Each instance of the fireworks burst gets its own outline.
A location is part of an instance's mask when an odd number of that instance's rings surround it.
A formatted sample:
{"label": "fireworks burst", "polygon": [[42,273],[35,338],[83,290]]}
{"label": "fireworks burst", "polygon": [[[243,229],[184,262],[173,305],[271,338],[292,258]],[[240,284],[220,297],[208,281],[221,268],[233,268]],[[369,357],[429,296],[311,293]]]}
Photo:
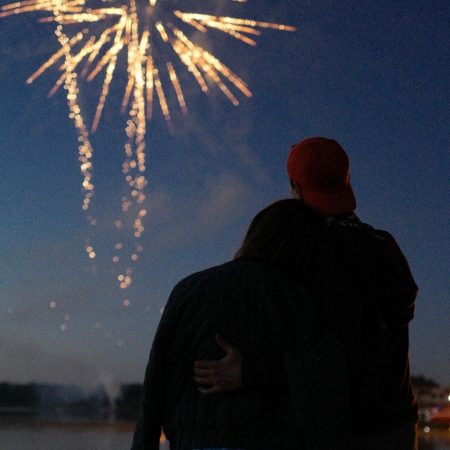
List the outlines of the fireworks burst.
{"label": "fireworks burst", "polygon": [[[55,32],[61,47],[28,78],[28,83],[32,83],[50,67],[57,66],[61,74],[49,94],[53,95],[62,85],[66,90],[70,116],[78,132],[80,165],[83,176],[82,184],[84,192],[83,209],[88,212],[94,193],[92,174],[92,162],[93,150],[89,135],[98,129],[121,53],[126,53],[127,80],[121,108],[128,116],[126,128],[125,159],[123,165],[123,173],[130,192],[122,198],[122,212],[133,211],[133,237],[139,240],[144,230],[143,220],[147,213],[143,206],[147,181],[145,174],[145,139],[148,121],[153,118],[155,105],[159,106],[166,121],[171,122],[169,95],[173,96],[183,113],[188,111],[185,93],[179,74],[179,70],[186,70],[205,95],[213,88],[218,88],[233,105],[239,105],[239,94],[250,98],[252,94],[246,83],[216,56],[191,36],[193,32],[198,35],[214,30],[224,33],[250,46],[256,46],[256,39],[264,30],[295,31],[294,27],[267,22],[188,11],[183,11],[180,5],[186,3],[202,9],[221,0],[103,0],[23,0],[0,7],[0,18],[31,12],[43,13],[40,22],[55,23]],[[90,81],[102,76],[102,85],[94,117],[90,126],[86,123],[78,101],[80,79]],[[125,272],[118,275],[120,287],[126,289],[131,283],[131,270],[128,266]],[[129,260],[136,261],[142,248],[137,242]],[[85,249],[92,260],[97,253],[88,242]],[[88,214],[90,224],[95,226],[96,220]],[[117,229],[123,227],[123,221],[116,220]],[[247,0],[227,0],[243,4]],[[113,259],[116,264],[120,259],[117,254]]]}

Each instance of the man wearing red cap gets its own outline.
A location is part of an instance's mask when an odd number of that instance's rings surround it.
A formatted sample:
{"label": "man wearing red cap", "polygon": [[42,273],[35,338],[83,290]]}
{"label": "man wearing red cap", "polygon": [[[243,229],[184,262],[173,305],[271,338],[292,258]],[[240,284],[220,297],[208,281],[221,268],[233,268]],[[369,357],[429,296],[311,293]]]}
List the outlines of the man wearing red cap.
{"label": "man wearing red cap", "polygon": [[350,183],[349,164],[348,156],[337,141],[319,137],[307,139],[292,147],[287,160],[287,171],[290,178],[292,189],[297,197],[325,216],[330,216],[353,213],[356,207],[355,197]]}
{"label": "man wearing red cap", "polygon": [[[416,450],[415,427],[417,416],[417,406],[411,389],[408,354],[408,325],[413,317],[417,288],[406,260],[393,237],[388,233],[361,222],[354,213],[356,203],[350,180],[348,155],[337,141],[320,137],[313,137],[302,141],[292,147],[287,160],[287,170],[294,195],[325,217],[326,230],[317,242],[307,262],[296,272],[299,280],[317,298],[323,325],[332,330],[344,346],[350,386],[353,430],[353,441],[347,448],[355,450]],[[263,361],[252,361],[251,355],[242,356],[239,351],[219,337],[218,344],[225,350],[226,356],[220,361],[198,361],[195,365],[196,380],[205,394],[246,389],[272,389],[275,384],[283,383],[283,357],[270,356]]]}

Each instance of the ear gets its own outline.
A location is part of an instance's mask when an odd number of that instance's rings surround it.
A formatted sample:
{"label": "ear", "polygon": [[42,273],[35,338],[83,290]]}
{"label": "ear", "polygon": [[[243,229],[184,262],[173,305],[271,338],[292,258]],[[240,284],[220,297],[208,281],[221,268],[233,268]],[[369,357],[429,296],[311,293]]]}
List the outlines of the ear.
{"label": "ear", "polygon": [[302,195],[300,186],[294,181],[291,179],[290,178],[291,191],[294,197],[301,200],[303,198]]}

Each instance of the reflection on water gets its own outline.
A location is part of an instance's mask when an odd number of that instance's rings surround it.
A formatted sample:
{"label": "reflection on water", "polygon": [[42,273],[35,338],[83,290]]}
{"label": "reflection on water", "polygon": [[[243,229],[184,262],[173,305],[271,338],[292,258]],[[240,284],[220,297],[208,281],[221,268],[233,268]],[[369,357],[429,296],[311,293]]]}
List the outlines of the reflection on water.
{"label": "reflection on water", "polygon": [[450,428],[436,428],[427,433],[421,432],[419,434],[419,450],[450,450]]}
{"label": "reflection on water", "polygon": [[[130,448],[133,434],[134,425],[130,423],[120,423],[111,425],[94,423],[47,423],[28,421],[0,421],[0,450],[126,450]],[[161,450],[168,450],[168,444],[161,445]]]}
{"label": "reflection on water", "polygon": [[[134,426],[132,423],[101,424],[95,423],[47,423],[28,421],[0,421],[0,440],[1,450],[126,450],[130,448]],[[419,436],[419,450],[450,450],[450,428],[433,429],[428,433],[421,432]],[[168,443],[161,444],[161,450],[168,450]]]}

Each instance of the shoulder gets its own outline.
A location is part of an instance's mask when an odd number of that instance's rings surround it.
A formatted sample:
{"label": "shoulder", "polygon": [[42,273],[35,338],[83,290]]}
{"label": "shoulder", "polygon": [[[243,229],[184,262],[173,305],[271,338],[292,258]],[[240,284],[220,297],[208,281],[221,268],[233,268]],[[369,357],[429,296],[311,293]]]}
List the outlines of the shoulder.
{"label": "shoulder", "polygon": [[390,233],[384,230],[378,229],[368,224],[363,222],[355,215],[340,217],[328,217],[326,229],[318,241],[320,246],[324,247],[339,248],[350,251],[361,251],[366,252],[370,251],[373,245],[380,246],[394,246],[398,249],[398,244]]}
{"label": "shoulder", "polygon": [[166,308],[171,307],[175,307],[190,297],[194,297],[209,287],[215,284],[230,263],[226,263],[221,265],[211,267],[188,275],[177,283],[172,290],[167,303]]}
{"label": "shoulder", "polygon": [[190,275],[179,282],[172,291],[168,304],[173,306],[187,301],[191,298],[226,296],[240,297],[245,296],[253,297],[257,296],[261,298],[273,296],[278,294],[286,295],[290,292],[294,295],[309,295],[295,278],[281,270],[263,261],[244,259],[237,259]]}
{"label": "shoulder", "polygon": [[366,263],[372,259],[373,249],[375,241],[379,241],[382,245],[385,240],[389,240],[395,242],[390,234],[383,230],[378,230],[368,224],[363,222],[355,215],[350,215],[346,216],[335,216],[326,218],[326,227],[322,233],[317,238],[314,247],[312,258],[313,264],[318,265],[325,268],[332,267],[334,271],[348,271],[349,267],[353,271],[365,270]]}
{"label": "shoulder", "polygon": [[376,228],[359,220],[355,215],[347,220],[331,221],[325,234],[329,241],[345,246],[350,249],[359,253],[366,254],[383,256],[401,254],[400,247],[392,234],[385,230]]}
{"label": "shoulder", "polygon": [[351,241],[360,238],[373,239],[381,241],[385,241],[387,240],[396,242],[393,235],[386,230],[378,229],[371,225],[360,220],[355,214],[344,216],[331,216],[326,218],[326,226],[324,234],[324,237],[339,239],[340,238],[344,241]]}
{"label": "shoulder", "polygon": [[388,271],[402,277],[411,278],[408,262],[404,256],[401,249],[393,235],[385,230],[376,228],[360,220],[355,216],[340,218],[329,218],[327,228],[323,234],[317,246],[317,257],[322,259],[326,258],[342,262],[344,266],[350,263],[355,271],[380,270]]}
{"label": "shoulder", "polygon": [[177,283],[172,292],[176,294],[181,294],[188,291],[209,288],[215,285],[229,284],[235,282],[245,281],[247,283],[269,283],[276,280],[283,280],[288,277],[283,272],[267,263],[261,261],[246,259],[238,259],[191,274]]}
{"label": "shoulder", "polygon": [[255,261],[245,260],[233,260],[225,263],[196,272],[184,278],[176,284],[173,291],[183,291],[198,286],[208,285],[226,278],[245,276],[243,274],[256,273],[260,270],[264,270],[261,264]]}

